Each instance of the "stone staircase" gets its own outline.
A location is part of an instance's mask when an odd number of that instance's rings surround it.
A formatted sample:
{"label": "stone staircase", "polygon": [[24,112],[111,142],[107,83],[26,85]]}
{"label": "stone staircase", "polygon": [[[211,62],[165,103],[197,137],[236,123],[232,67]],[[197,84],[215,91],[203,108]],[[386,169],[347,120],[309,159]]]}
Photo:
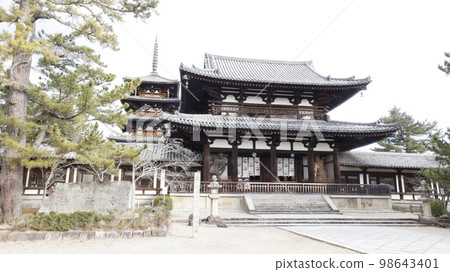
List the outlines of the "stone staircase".
{"label": "stone staircase", "polygon": [[300,194],[296,195],[288,194],[250,194],[246,196],[247,205],[249,207],[249,213],[253,214],[276,213],[294,213],[298,214],[307,213],[307,214],[314,213],[339,213],[339,210],[333,205],[331,201],[327,201],[323,195],[308,195]]}
{"label": "stone staircase", "polygon": [[229,227],[271,227],[275,226],[279,227],[298,226],[312,226],[316,225],[320,226],[327,225],[344,225],[367,226],[401,226],[406,227],[425,226],[420,224],[418,219],[400,218],[351,218],[334,216],[322,217],[314,217],[313,215],[306,217],[293,217],[286,215],[286,218],[281,215],[278,217],[244,218],[232,218],[222,219],[222,222]]}

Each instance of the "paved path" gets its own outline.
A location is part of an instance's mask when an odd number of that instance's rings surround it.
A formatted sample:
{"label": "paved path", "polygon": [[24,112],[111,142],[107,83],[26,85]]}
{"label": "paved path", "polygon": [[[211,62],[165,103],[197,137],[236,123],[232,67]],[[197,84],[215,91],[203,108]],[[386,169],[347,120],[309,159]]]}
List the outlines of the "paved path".
{"label": "paved path", "polygon": [[281,228],[301,235],[347,248],[364,253],[387,254],[397,253],[404,254],[450,254],[450,229],[444,229],[429,227],[414,227],[406,228],[370,226],[300,226],[296,227],[285,227]]}

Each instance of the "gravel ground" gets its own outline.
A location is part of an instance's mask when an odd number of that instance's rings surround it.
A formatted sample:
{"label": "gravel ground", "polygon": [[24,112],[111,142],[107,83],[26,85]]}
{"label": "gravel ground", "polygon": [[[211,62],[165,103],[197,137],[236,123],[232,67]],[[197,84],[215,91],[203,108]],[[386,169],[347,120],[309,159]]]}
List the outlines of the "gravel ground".
{"label": "gravel ground", "polygon": [[192,228],[182,223],[172,223],[167,237],[121,239],[75,240],[20,242],[0,242],[0,253],[30,254],[39,253],[54,254],[58,253],[93,254],[99,253],[148,254],[221,254],[325,254],[336,253],[340,254],[357,253],[347,249],[298,235],[273,227],[239,227],[221,228],[203,225],[199,229],[199,234],[197,238],[192,238]]}

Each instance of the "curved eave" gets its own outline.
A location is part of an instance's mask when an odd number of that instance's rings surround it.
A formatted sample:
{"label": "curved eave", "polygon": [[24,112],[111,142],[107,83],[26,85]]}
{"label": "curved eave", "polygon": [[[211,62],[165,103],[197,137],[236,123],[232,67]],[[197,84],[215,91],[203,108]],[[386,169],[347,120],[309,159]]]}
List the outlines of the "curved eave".
{"label": "curved eave", "polygon": [[365,88],[371,81],[370,77],[363,79],[353,80],[346,84],[337,84],[313,82],[285,82],[269,81],[247,80],[238,79],[216,76],[218,77],[213,77],[210,75],[206,75],[195,70],[190,68],[186,69],[188,67],[181,66],[180,69],[181,74],[186,73],[190,78],[206,82],[220,84],[225,85],[243,86],[265,88],[268,84],[272,88],[286,88],[314,90],[346,90],[351,89],[360,90]]}

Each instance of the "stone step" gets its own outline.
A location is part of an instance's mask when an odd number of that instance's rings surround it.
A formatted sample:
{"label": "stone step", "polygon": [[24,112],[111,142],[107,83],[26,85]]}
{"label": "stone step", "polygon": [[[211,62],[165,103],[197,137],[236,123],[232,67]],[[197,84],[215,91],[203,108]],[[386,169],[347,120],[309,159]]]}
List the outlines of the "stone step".
{"label": "stone step", "polygon": [[285,224],[273,223],[275,224],[267,223],[263,223],[259,224],[226,224],[226,226],[231,227],[284,227],[305,226],[325,226],[323,225],[332,226],[349,226],[347,225],[356,226],[381,226],[402,227],[422,227],[425,225],[418,223],[412,223],[408,224],[400,223],[366,224],[356,223],[350,224],[336,223],[332,224],[328,223],[313,223],[309,224],[303,223],[289,223]]}
{"label": "stone step", "polygon": [[287,226],[310,225],[370,225],[397,226],[423,226],[418,220],[410,219],[377,218],[376,218],[232,218],[228,219],[223,219],[222,222],[228,226]]}

